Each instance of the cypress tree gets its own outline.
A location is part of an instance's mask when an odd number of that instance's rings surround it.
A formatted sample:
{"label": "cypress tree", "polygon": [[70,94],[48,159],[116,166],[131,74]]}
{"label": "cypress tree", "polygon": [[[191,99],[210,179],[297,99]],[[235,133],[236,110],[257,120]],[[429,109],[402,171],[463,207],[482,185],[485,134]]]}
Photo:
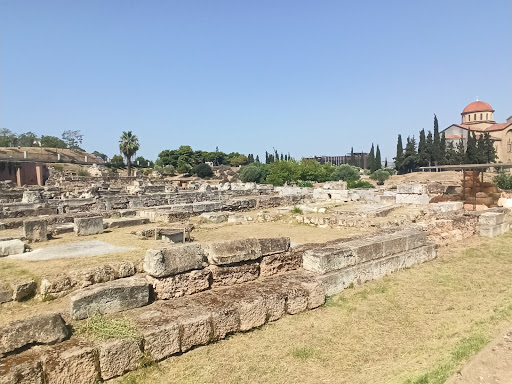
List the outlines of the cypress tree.
{"label": "cypress tree", "polygon": [[466,163],[466,155],[463,141],[462,139],[457,143],[456,150],[456,154],[454,162],[454,164],[462,164]]}
{"label": "cypress tree", "polygon": [[404,172],[411,172],[418,167],[418,159],[416,149],[416,142],[414,136],[412,138],[408,137],[404,155],[404,158],[402,167]]}
{"label": "cypress tree", "polygon": [[356,164],[356,161],[354,152],[353,147],[351,147],[350,162],[349,164],[353,166],[357,165]]}
{"label": "cypress tree", "polygon": [[256,163],[260,163],[259,156],[260,155],[256,155],[255,163],[256,161]]}
{"label": "cypress tree", "polygon": [[426,142],[425,131],[423,128],[420,132],[419,138],[418,149],[418,162],[420,166],[425,166],[429,165],[428,158],[428,154],[426,150]]}
{"label": "cypress tree", "polygon": [[384,168],[388,168],[388,163],[387,158],[386,156],[385,161]]}
{"label": "cypress tree", "polygon": [[394,157],[395,168],[398,173],[402,173],[403,171],[402,165],[404,157],[403,144],[402,139],[400,133],[398,136],[396,157]]}
{"label": "cypress tree", "polygon": [[440,145],[441,153],[441,164],[445,164],[446,162],[446,141],[445,132],[442,132],[441,135]]}
{"label": "cypress tree", "polygon": [[434,127],[433,142],[432,159],[434,164],[437,165],[439,164],[442,158],[441,149],[441,145],[439,131],[437,116],[434,113]]}
{"label": "cypress tree", "polygon": [[477,142],[477,154],[476,158],[478,163],[482,164],[486,162],[486,144],[484,140],[484,135],[480,134],[478,139]]}
{"label": "cypress tree", "polygon": [[376,148],[375,164],[376,170],[382,168],[381,154],[380,149],[378,144]]}
{"label": "cypress tree", "polygon": [[281,161],[284,161],[284,157],[283,153],[281,153],[280,158]]}
{"label": "cypress tree", "polygon": [[370,172],[371,173],[372,173],[376,170],[375,165],[375,152],[373,142],[368,156],[368,168]]}
{"label": "cypress tree", "polygon": [[491,163],[495,162],[497,157],[496,152],[494,145],[494,143],[489,133],[490,132],[486,132],[484,137],[485,149],[485,162],[487,163]]}
{"label": "cypress tree", "polygon": [[431,131],[428,131],[425,147],[425,156],[428,166],[432,165],[434,161],[434,148],[433,137]]}
{"label": "cypress tree", "polygon": [[468,164],[475,164],[478,162],[477,145],[477,141],[476,137],[475,132],[472,132],[472,134],[468,132],[467,146],[466,151],[466,156],[465,163]]}

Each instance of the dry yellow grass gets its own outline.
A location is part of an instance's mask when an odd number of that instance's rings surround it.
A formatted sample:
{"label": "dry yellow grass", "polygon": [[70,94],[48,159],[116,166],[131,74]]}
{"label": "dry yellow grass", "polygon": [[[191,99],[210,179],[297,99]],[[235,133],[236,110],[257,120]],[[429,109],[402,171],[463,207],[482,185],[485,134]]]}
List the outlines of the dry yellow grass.
{"label": "dry yellow grass", "polygon": [[[117,381],[123,383],[350,383],[442,383],[452,371],[509,322],[512,317],[512,286],[509,279],[512,274],[512,232],[493,241],[474,238],[466,241],[464,245],[441,249],[437,260],[396,273],[381,280],[368,283],[331,298],[325,307],[309,312],[287,317],[249,333],[234,335],[218,343],[202,347],[123,377]],[[463,251],[462,246],[474,248]]]}

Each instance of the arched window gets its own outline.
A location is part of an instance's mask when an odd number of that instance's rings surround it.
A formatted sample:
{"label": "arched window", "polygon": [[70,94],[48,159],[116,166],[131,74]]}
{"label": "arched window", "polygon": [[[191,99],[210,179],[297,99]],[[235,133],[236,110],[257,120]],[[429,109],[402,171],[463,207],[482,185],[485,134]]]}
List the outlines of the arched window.
{"label": "arched window", "polygon": [[486,120],[488,120],[488,113],[486,113]]}
{"label": "arched window", "polygon": [[512,140],[510,139],[509,138],[507,145],[507,152],[510,153],[512,152]]}
{"label": "arched window", "polygon": [[480,120],[483,120],[483,115],[481,112],[480,116]]}
{"label": "arched window", "polygon": [[476,120],[476,112],[474,117],[473,115],[473,120]]}
{"label": "arched window", "polygon": [[469,114],[468,117],[468,121],[471,121],[470,116]]}

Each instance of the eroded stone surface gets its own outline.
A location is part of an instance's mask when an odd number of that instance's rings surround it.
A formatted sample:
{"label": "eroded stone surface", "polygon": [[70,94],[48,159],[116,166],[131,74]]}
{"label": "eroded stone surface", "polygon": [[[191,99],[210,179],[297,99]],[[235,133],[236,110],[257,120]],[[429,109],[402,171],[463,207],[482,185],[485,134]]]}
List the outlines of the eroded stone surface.
{"label": "eroded stone surface", "polygon": [[103,233],[104,228],[103,223],[103,217],[99,216],[95,217],[74,218],[74,231],[77,236],[85,236]]}
{"label": "eroded stone surface", "polygon": [[21,254],[24,253],[25,245],[22,241],[18,239],[13,239],[15,240],[8,240],[0,241],[0,257],[4,256]]}
{"label": "eroded stone surface", "polygon": [[144,263],[144,271],[154,277],[164,277],[174,275],[196,269],[202,269],[203,265],[203,260],[204,254],[199,244],[184,244],[156,250],[152,249],[146,252]]}
{"label": "eroded stone surface", "polygon": [[234,265],[211,265],[209,268],[212,274],[212,286],[228,286],[250,281],[257,279],[259,276],[259,263],[255,261],[246,263]]}
{"label": "eroded stone surface", "polygon": [[161,278],[155,278],[147,275],[147,280],[153,287],[156,299],[171,299],[193,294],[210,288],[210,269],[202,269],[200,270],[195,270],[172,276]]}
{"label": "eroded stone surface", "polygon": [[208,244],[205,249],[205,254],[206,252],[210,264],[219,265],[232,264],[244,261],[254,260],[259,258],[262,256],[261,245],[258,239],[243,239],[239,240],[227,241]]}
{"label": "eroded stone surface", "polygon": [[99,365],[102,379],[107,380],[138,368],[139,362],[143,355],[141,351],[140,341],[132,339],[115,339],[106,341],[98,345],[99,357]]}

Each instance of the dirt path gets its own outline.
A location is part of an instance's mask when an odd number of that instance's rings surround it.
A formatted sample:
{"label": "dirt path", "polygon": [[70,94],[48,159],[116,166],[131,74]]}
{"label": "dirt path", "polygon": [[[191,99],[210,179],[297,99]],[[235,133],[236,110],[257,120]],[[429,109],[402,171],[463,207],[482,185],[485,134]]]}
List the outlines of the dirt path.
{"label": "dirt path", "polygon": [[460,370],[445,383],[448,384],[512,384],[512,323],[511,323],[480,352],[476,355]]}

